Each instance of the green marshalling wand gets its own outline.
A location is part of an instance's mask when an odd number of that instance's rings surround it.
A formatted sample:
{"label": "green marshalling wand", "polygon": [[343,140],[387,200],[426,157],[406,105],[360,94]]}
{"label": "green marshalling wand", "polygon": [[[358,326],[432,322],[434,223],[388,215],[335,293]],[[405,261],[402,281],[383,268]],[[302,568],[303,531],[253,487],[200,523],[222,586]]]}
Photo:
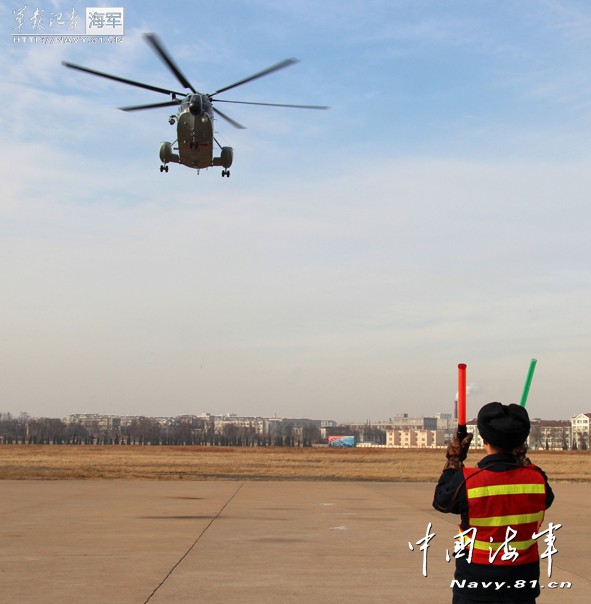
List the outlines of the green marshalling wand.
{"label": "green marshalling wand", "polygon": [[525,407],[529,393],[530,388],[537,361],[534,357],[530,363],[529,369],[526,380],[520,403],[520,406]]}

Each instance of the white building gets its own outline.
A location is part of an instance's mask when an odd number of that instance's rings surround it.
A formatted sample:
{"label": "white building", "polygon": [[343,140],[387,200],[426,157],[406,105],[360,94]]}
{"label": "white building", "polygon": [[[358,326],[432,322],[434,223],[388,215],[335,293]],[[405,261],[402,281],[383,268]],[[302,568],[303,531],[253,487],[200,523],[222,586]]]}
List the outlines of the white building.
{"label": "white building", "polygon": [[478,430],[477,425],[475,420],[470,420],[472,421],[467,421],[466,428],[468,433],[472,433],[474,435],[470,445],[472,449],[483,449],[484,447],[483,440]]}
{"label": "white building", "polygon": [[591,449],[590,435],[591,419],[591,413],[582,413],[570,419],[571,420],[572,438],[572,448],[583,449]]}
{"label": "white building", "polygon": [[533,449],[564,450],[571,448],[572,444],[572,433],[571,422],[568,420],[545,420],[536,418],[531,420],[531,428],[528,440],[528,448]]}

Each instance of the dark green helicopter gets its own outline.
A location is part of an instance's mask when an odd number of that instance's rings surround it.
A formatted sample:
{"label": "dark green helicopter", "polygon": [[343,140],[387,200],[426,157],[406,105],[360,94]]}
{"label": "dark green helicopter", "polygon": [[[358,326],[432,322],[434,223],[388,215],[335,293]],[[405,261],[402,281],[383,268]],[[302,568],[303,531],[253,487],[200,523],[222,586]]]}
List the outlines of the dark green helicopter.
{"label": "dark green helicopter", "polygon": [[[229,147],[222,147],[214,136],[214,114],[218,115],[235,127],[243,129],[242,125],[212,105],[220,102],[306,109],[329,109],[325,106],[281,104],[237,101],[213,98],[217,95],[297,63],[297,59],[287,59],[255,74],[210,93],[199,93],[191,84],[180,70],[155,34],[144,34],[148,42],[184,88],[189,89],[191,93],[174,91],[101,72],[67,62],[61,62],[64,66],[81,71],[163,94],[171,95],[171,100],[165,102],[123,107],[119,109],[126,111],[132,111],[173,106],[178,106],[177,114],[169,116],[169,123],[177,126],[177,139],[174,143],[162,142],[160,148],[161,172],[168,172],[168,163],[178,163],[198,170],[216,166],[222,166],[222,176],[230,177],[229,169],[233,161],[233,149]],[[220,156],[214,156],[214,143],[220,148]]]}

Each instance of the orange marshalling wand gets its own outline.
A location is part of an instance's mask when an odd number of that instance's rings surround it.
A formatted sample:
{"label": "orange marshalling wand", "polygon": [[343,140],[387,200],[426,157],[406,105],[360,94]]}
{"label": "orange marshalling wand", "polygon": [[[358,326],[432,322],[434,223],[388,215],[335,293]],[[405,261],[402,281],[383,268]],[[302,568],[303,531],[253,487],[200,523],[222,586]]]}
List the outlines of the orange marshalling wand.
{"label": "orange marshalling wand", "polygon": [[467,432],[466,425],[466,364],[461,362],[458,366],[458,393],[457,397],[458,401],[458,437],[461,439],[466,436]]}

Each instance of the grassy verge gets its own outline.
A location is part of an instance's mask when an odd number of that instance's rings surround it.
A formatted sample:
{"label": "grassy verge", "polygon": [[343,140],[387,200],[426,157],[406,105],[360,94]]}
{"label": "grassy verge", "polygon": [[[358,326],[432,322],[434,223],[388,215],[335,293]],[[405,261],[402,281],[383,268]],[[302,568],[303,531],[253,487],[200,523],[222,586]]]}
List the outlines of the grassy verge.
{"label": "grassy verge", "polygon": [[[437,481],[445,459],[445,450],[415,449],[374,449],[362,448],[348,450],[321,448],[167,447],[133,446],[78,446],[0,445],[0,479],[37,480],[74,479],[146,479],[167,480],[176,479],[199,480],[234,479],[275,480],[363,480],[386,481]],[[591,452],[533,451],[530,455],[532,462],[542,467],[552,481],[591,481]],[[482,450],[472,450],[466,465],[475,465],[484,454]]]}

